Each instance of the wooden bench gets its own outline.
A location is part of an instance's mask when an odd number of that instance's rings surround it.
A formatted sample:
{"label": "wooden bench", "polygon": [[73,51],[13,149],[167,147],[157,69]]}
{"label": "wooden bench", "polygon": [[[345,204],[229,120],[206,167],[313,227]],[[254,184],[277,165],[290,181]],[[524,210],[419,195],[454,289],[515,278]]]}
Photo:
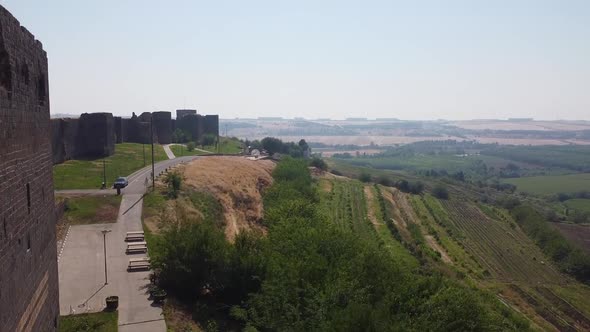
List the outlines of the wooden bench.
{"label": "wooden bench", "polygon": [[135,258],[129,259],[128,270],[150,269],[150,261],[149,257],[143,257],[141,258]]}

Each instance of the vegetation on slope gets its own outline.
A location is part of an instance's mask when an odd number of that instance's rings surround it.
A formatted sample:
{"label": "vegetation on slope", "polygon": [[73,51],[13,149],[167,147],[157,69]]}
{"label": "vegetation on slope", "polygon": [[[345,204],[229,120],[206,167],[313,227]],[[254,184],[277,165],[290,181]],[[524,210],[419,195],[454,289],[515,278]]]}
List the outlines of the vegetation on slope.
{"label": "vegetation on slope", "polygon": [[[354,227],[348,229],[326,218],[320,204],[320,196],[311,178],[305,161],[287,159],[280,162],[273,173],[274,182],[264,195],[265,213],[264,222],[268,228],[268,235],[264,237],[245,232],[239,234],[232,245],[226,240],[218,221],[206,216],[197,221],[179,215],[178,223],[171,223],[156,239],[156,250],[150,249],[154,265],[159,271],[159,284],[187,303],[195,303],[196,316],[205,313],[212,318],[215,312],[227,312],[243,327],[264,330],[435,330],[526,330],[528,324],[491,296],[474,289],[460,285],[436,273],[417,274],[400,269],[389,252],[381,248],[374,231],[363,235],[357,234]],[[353,222],[368,223],[353,212]],[[363,209],[359,200],[359,212]]]}
{"label": "vegetation on slope", "polygon": [[563,271],[586,283],[590,283],[590,257],[576,247],[566,241],[566,239],[557,231],[550,227],[546,219],[531,207],[524,205],[514,207],[511,212],[518,224],[539,246]]}

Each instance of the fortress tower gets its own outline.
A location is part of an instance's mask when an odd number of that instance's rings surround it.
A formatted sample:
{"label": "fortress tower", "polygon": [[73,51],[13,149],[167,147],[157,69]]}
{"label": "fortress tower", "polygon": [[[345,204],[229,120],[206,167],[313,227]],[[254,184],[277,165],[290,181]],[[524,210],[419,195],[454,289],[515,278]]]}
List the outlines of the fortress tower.
{"label": "fortress tower", "polygon": [[47,56],[41,45],[4,7],[0,6],[0,236],[0,331],[57,331],[59,311],[56,236],[52,171],[52,158],[50,132]]}

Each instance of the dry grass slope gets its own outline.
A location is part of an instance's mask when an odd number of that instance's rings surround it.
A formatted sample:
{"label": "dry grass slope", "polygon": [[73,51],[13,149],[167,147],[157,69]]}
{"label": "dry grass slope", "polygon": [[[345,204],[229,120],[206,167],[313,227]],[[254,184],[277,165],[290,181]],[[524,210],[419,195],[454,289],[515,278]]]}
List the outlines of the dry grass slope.
{"label": "dry grass slope", "polygon": [[185,184],[195,189],[211,193],[223,206],[226,225],[225,229],[226,235],[231,241],[243,229],[262,229],[260,222],[263,216],[262,191],[273,183],[271,174],[275,163],[267,160],[253,161],[240,157],[206,157],[195,161],[182,168]]}

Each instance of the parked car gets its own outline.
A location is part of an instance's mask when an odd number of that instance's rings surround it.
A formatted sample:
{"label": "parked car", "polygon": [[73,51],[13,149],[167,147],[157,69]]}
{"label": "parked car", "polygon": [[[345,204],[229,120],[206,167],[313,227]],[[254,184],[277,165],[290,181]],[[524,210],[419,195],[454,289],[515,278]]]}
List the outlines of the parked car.
{"label": "parked car", "polygon": [[128,181],[126,177],[120,177],[116,179],[113,186],[115,189],[119,189],[124,188],[128,185]]}

